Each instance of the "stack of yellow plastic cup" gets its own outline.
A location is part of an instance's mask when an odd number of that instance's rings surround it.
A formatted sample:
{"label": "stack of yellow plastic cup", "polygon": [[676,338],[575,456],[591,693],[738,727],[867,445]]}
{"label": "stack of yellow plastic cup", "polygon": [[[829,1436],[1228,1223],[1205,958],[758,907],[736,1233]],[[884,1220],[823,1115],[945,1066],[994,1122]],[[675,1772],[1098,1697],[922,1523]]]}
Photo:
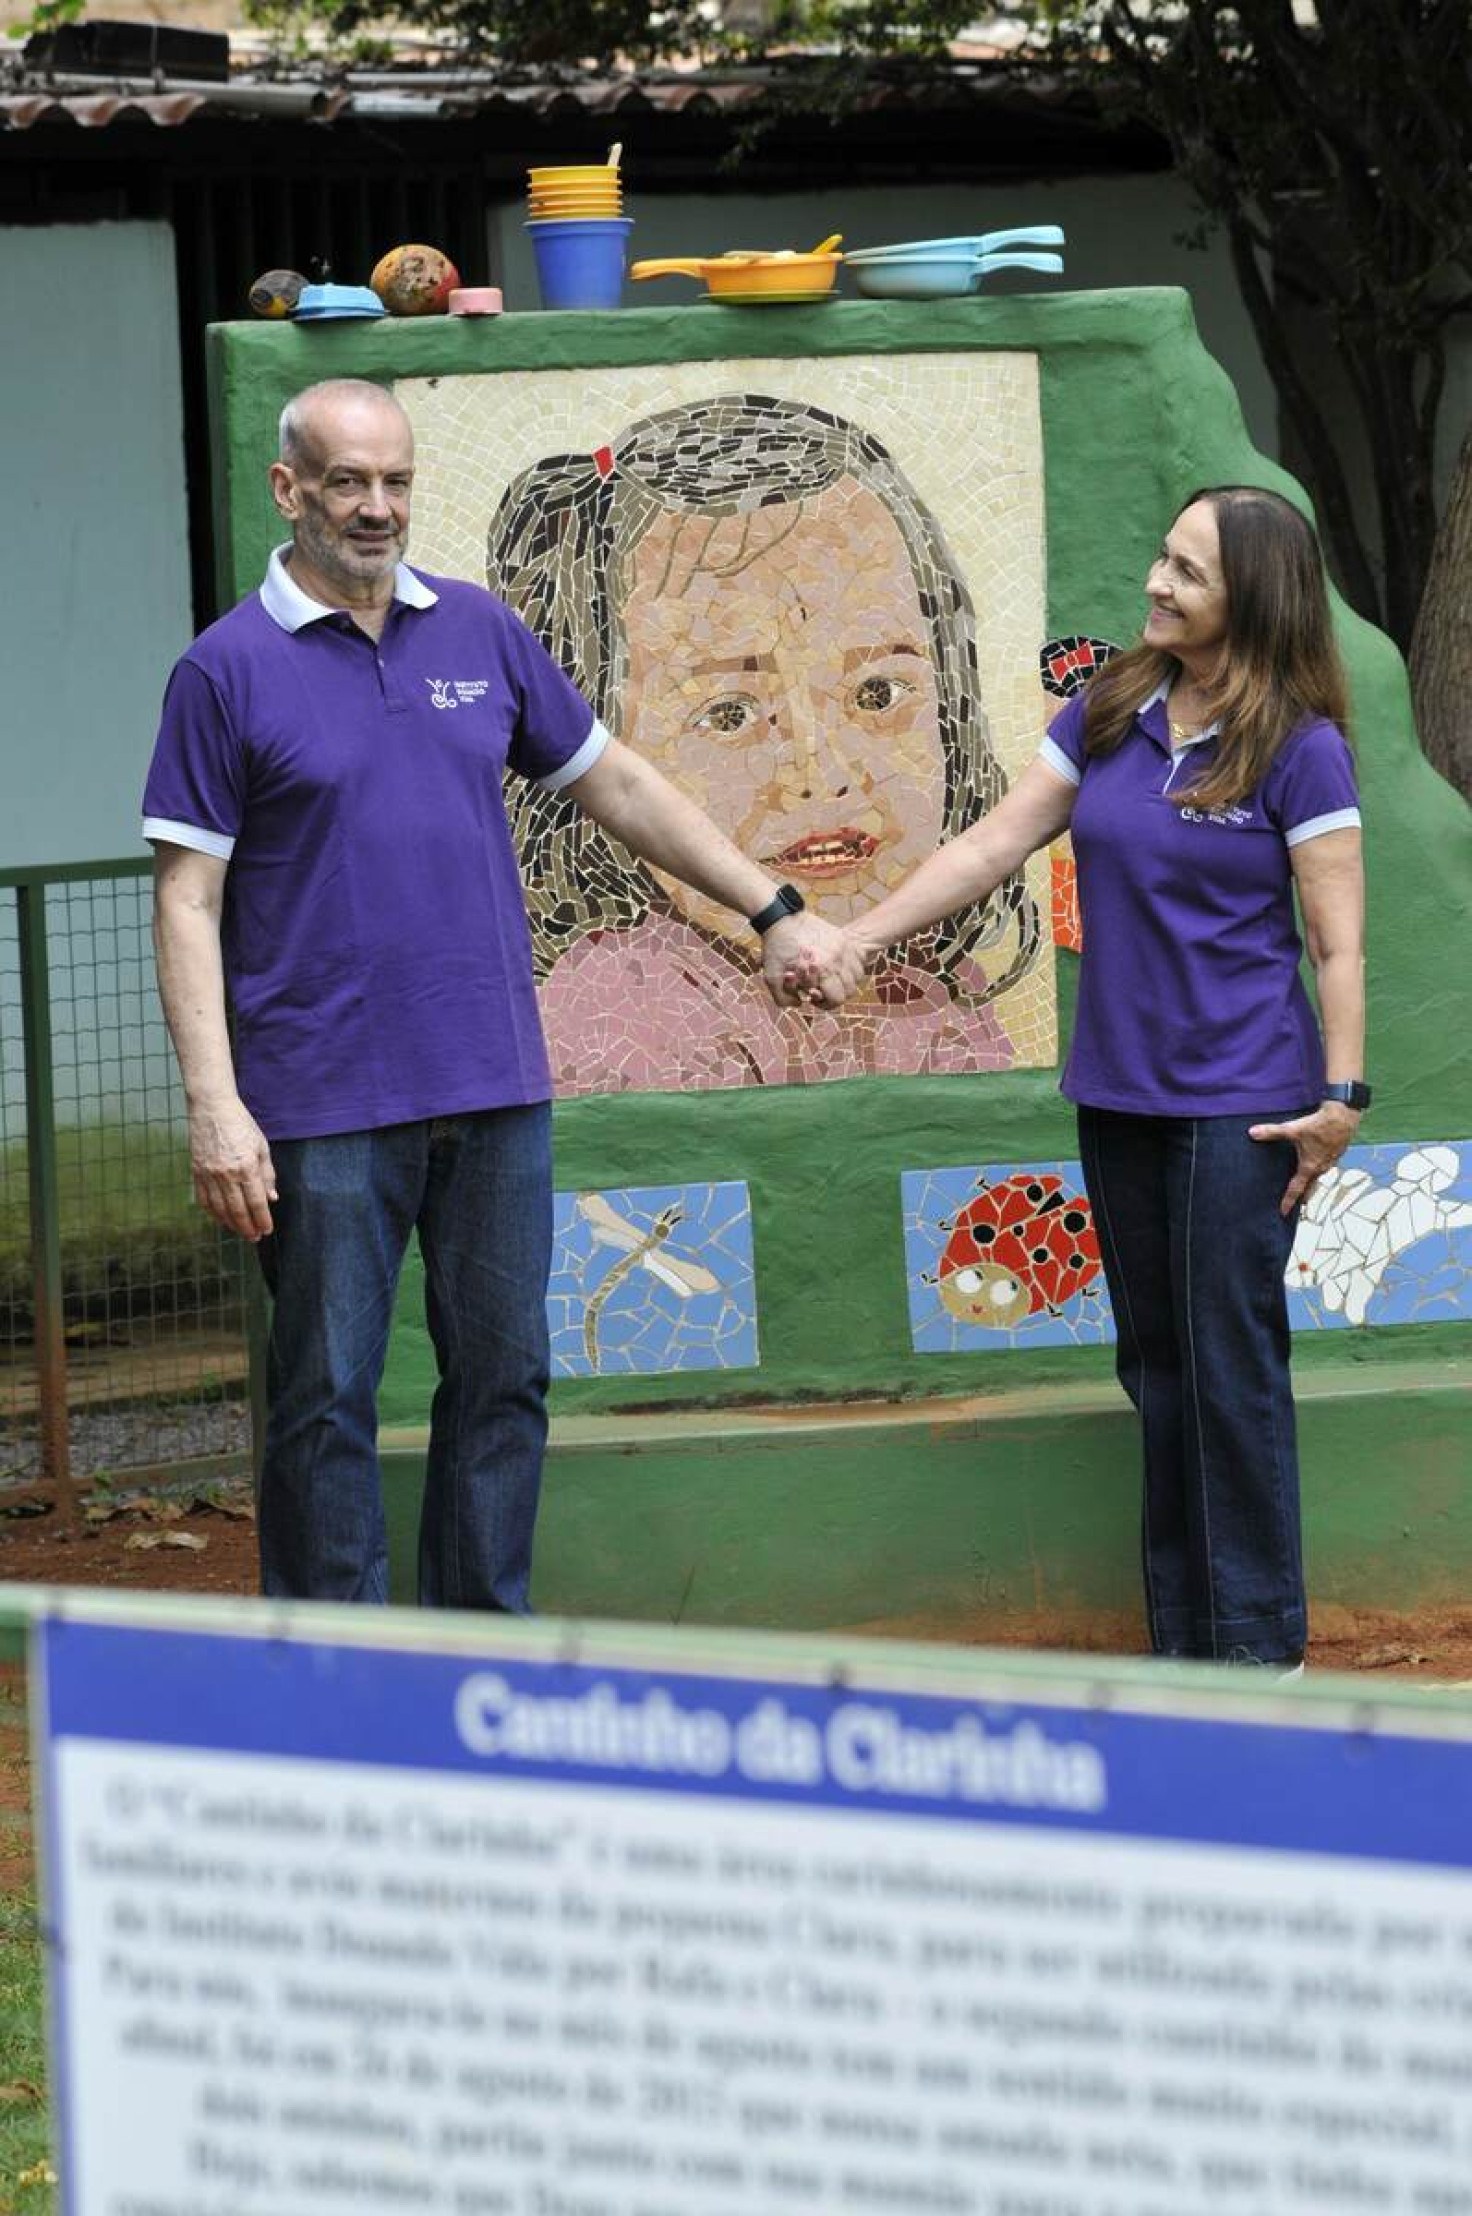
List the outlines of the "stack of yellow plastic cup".
{"label": "stack of yellow plastic cup", "polygon": [[536,223],[617,218],[623,214],[621,172],[617,165],[604,164],[535,168],[529,170],[528,219]]}
{"label": "stack of yellow plastic cup", "polygon": [[545,308],[594,310],[618,307],[621,303],[630,219],[624,215],[617,145],[604,164],[531,168],[529,172],[529,210],[527,228],[533,244],[542,303]]}

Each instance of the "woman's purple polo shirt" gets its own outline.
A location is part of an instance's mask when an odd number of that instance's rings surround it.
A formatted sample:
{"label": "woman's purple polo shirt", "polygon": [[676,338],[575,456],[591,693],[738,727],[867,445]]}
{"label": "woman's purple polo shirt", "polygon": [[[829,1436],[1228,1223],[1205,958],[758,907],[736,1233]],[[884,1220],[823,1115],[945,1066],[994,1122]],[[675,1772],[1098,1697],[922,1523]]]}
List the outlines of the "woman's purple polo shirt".
{"label": "woman's purple polo shirt", "polygon": [[392,606],[379,643],[301,592],[276,552],[262,588],[196,639],[171,676],[144,799],[144,836],[228,859],[222,938],[241,1096],[269,1139],[308,1137],[543,1100],[551,1096],[521,883],[501,794],[505,767],[556,788],[591,768],[609,738],[575,688],[512,611],[479,587],[398,569]]}
{"label": "woman's purple polo shirt", "polygon": [[1305,723],[1288,738],[1258,789],[1238,804],[1203,811],[1173,802],[1167,792],[1195,774],[1210,736],[1172,757],[1163,689],[1137,711],[1131,728],[1112,755],[1084,756],[1084,701],[1071,701],[1052,722],[1041,752],[1048,765],[1078,787],[1071,821],[1084,939],[1074,1034],[1060,1089],[1075,1103],[1124,1112],[1188,1117],[1304,1110],[1319,1102],[1324,1076],[1322,1040],[1302,979],[1289,854],[1294,844],[1360,822],[1352,759],[1342,732],[1322,719]]}

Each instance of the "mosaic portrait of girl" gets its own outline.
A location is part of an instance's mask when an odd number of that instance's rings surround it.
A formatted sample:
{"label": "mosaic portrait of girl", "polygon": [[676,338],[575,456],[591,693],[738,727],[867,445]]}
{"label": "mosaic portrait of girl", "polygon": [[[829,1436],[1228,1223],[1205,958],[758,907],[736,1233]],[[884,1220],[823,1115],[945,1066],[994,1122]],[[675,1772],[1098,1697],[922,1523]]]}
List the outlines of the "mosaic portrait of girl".
{"label": "mosaic portrait of girl", "polygon": [[[485,526],[483,579],[541,638],[613,733],[659,768],[775,879],[796,884],[814,910],[839,922],[860,913],[935,848],[994,805],[1006,785],[983,698],[972,596],[940,525],[879,437],[856,420],[800,400],[743,391],[694,399],[613,425],[605,442],[540,456],[510,477]],[[989,901],[892,950],[865,993],[836,1014],[777,1010],[761,981],[757,942],[740,918],[627,854],[567,798],[510,780],[506,799],[524,872],[545,1026],[558,1093],[725,1088],[868,1075],[990,1071],[1036,1060],[1022,987],[1043,957],[1045,924],[1026,881],[1012,878]]]}

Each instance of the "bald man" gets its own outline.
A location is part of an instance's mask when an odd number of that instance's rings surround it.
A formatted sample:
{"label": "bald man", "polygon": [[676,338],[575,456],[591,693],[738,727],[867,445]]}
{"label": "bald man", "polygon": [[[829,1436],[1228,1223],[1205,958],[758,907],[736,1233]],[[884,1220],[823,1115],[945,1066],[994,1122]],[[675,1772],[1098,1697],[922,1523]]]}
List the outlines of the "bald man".
{"label": "bald man", "polygon": [[481,587],[416,572],[405,562],[414,476],[413,431],[400,405],[377,385],[337,379],[305,390],[284,410],[270,491],[292,537],[272,554],[262,587],[204,633],[173,669],[144,798],[144,832],[156,850],[155,939],[161,995],[184,1080],[195,1196],[216,1221],[257,1245],[274,1302],[259,1527],[263,1591],[272,1595],[382,1603],[388,1590],[375,1412],[398,1275],[410,1233],[418,1230],[437,1370],[419,1540],[418,1593],[423,1604],[527,1613],[549,1361],[545,1297],[551,1242],[550,1090],[522,891],[501,794],[506,769],[565,793],[627,848],[751,921],[774,996],[786,1002],[785,972],[842,969],[843,944],[644,761],[617,743],[520,619]]}

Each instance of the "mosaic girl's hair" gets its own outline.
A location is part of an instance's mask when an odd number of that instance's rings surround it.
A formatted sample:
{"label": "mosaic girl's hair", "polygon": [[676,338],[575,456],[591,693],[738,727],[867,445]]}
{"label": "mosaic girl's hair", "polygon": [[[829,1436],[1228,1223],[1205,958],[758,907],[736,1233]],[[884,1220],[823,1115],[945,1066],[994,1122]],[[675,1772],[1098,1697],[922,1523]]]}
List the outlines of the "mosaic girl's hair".
{"label": "mosaic girl's hair", "polygon": [[[616,735],[629,662],[622,612],[632,586],[634,554],[650,528],[668,512],[718,519],[815,498],[848,476],[875,494],[893,516],[906,548],[932,645],[945,776],[943,836],[950,839],[994,806],[1006,787],[981,706],[971,603],[940,529],[878,439],[851,422],[821,409],[761,395],[733,394],[671,408],[636,422],[596,453],[546,457],[510,484],[488,529],[487,582],[536,633]],[[594,928],[630,929],[670,903],[650,875],[567,798],[508,779],[508,808],[526,879],[537,975],[544,977],[563,952]],[[994,999],[1032,968],[1041,938],[1037,911],[1020,874],[1007,880],[986,902],[960,911],[909,952],[947,978],[967,960],[1015,936],[1008,958],[975,999]]]}

